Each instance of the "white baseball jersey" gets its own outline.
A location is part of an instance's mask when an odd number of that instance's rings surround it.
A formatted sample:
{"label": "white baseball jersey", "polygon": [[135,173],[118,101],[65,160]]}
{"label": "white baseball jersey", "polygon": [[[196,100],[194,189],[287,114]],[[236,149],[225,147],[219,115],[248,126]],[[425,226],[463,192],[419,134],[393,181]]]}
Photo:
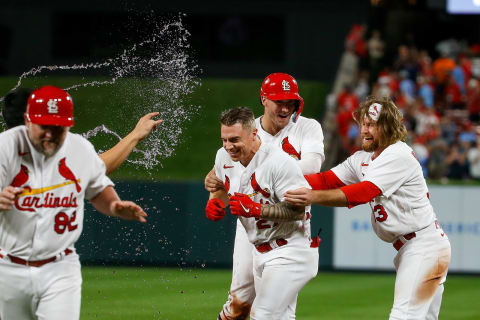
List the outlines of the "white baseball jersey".
{"label": "white baseball jersey", "polygon": [[301,153],[316,153],[321,155],[323,161],[325,157],[324,154],[323,134],[321,126],[318,121],[300,116],[297,120],[297,122],[290,121],[287,125],[274,136],[264,130],[261,125],[261,116],[255,120],[258,135],[262,141],[269,144],[273,144],[278,146],[288,154],[297,160],[301,160]]}
{"label": "white baseball jersey", "polygon": [[68,133],[62,146],[52,157],[46,157],[35,149],[29,140],[25,126],[19,126],[0,134],[0,144],[2,148],[0,155],[0,189],[12,185],[26,189],[17,197],[13,210],[0,212],[0,250],[13,256],[32,261],[46,259],[56,255],[68,248],[72,248],[83,230],[84,198],[89,199],[93,198],[107,186],[113,185],[112,181],[105,175],[105,166],[103,162],[98,156],[90,142],[76,134]]}
{"label": "white baseball jersey", "polygon": [[[323,133],[320,123],[316,120],[300,116],[297,120],[297,122],[290,121],[283,129],[274,136],[273,136],[262,128],[261,121],[261,117],[257,118],[255,121],[259,136],[262,142],[275,145],[279,147],[293,158],[297,160],[301,160],[301,153],[316,153],[321,155],[322,163],[325,158],[324,154]],[[309,210],[305,224],[305,229],[309,237],[311,237],[310,214]]]}
{"label": "white baseball jersey", "polygon": [[382,194],[369,203],[372,209],[371,221],[374,230],[379,238],[387,242],[393,242],[397,237],[423,229],[434,222],[436,216],[428,198],[428,190],[421,167],[412,150],[407,144],[400,141],[389,146],[376,158],[372,160],[373,152],[358,151],[332,170],[341,181],[347,185],[364,181],[368,181],[374,184],[381,190]]}
{"label": "white baseball jersey", "polygon": [[[293,159],[276,146],[262,142],[260,147],[248,165],[244,167],[240,162],[234,162],[224,148],[219,149],[216,156],[215,165],[216,176],[222,179],[229,195],[233,195],[236,192],[246,194],[255,202],[265,204],[274,204],[284,200],[284,194],[289,190],[304,187],[310,188],[300,169]],[[305,216],[303,221],[276,222],[259,219],[240,217],[241,222],[245,228],[250,242],[256,245],[276,239],[294,237],[295,235],[306,236],[304,228]],[[311,209],[306,207],[307,212]]]}

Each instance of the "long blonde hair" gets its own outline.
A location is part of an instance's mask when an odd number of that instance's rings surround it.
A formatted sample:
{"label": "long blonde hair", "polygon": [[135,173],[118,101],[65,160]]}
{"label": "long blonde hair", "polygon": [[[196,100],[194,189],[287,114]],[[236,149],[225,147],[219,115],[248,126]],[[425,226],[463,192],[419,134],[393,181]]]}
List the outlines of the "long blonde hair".
{"label": "long blonde hair", "polygon": [[361,127],[364,118],[368,116],[369,107],[374,103],[382,104],[382,109],[376,123],[380,130],[379,147],[386,147],[399,141],[405,142],[407,134],[407,131],[403,123],[403,116],[398,108],[390,98],[386,97],[382,97],[368,96],[365,101],[361,103],[358,109],[353,113],[353,117],[357,124]]}

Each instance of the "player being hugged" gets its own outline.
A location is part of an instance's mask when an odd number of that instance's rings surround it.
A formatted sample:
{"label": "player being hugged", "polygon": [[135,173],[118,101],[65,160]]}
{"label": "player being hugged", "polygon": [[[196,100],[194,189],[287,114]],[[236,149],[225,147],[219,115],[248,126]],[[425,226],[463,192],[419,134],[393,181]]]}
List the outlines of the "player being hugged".
{"label": "player being hugged", "polygon": [[[263,80],[260,89],[260,102],[264,110],[263,115],[255,119],[257,134],[262,143],[276,145],[295,160],[304,175],[319,172],[324,158],[323,134],[321,126],[316,120],[301,116],[304,105],[303,99],[300,95],[297,81],[291,75],[284,73],[272,73]],[[248,240],[247,233],[241,222],[237,219],[233,256],[233,262],[232,279],[227,302],[223,306],[218,319],[223,320],[242,320],[248,317],[255,295],[254,280],[252,267],[253,263],[253,246]],[[225,190],[228,185],[228,181],[224,184],[215,174],[215,170],[211,169],[205,180],[205,189],[212,193],[216,193],[216,197],[222,197],[226,196]],[[295,319],[296,299],[288,308],[284,317],[286,319]],[[307,212],[304,226],[306,234],[310,237],[310,223],[311,212]],[[207,218],[214,221],[217,219],[216,212],[207,210]],[[312,250],[318,250],[319,238],[315,237],[311,244]]]}
{"label": "player being hugged", "polygon": [[286,313],[287,307],[295,301],[298,293],[307,282],[316,276],[318,267],[318,250],[310,249],[310,239],[304,228],[307,208],[303,205],[292,205],[283,201],[285,192],[294,186],[309,188],[308,184],[295,160],[275,145],[262,143],[258,137],[253,112],[247,108],[240,107],[225,111],[221,116],[221,137],[224,145],[217,153],[215,161],[215,174],[221,177],[229,197],[216,198],[212,193],[206,209],[219,220],[225,215],[225,206],[230,204],[231,213],[237,216],[247,231],[248,239],[253,245],[253,270],[256,295],[250,314],[250,319],[283,319]]}
{"label": "player being hugged", "polygon": [[88,199],[96,209],[104,214],[130,220],[145,222],[146,213],[133,202],[120,200],[113,187],[111,180],[105,176],[105,166],[90,143],[80,136],[69,132],[69,128],[74,125],[72,97],[64,90],[51,86],[46,86],[34,91],[29,97],[24,125],[0,133],[0,144],[3,148],[0,157],[0,319],[79,319],[82,281],[79,258],[75,251],[74,244],[82,233],[84,212],[84,199]]}
{"label": "player being hugged", "polygon": [[451,256],[450,242],[436,219],[436,215],[430,203],[428,191],[421,167],[410,147],[403,142],[406,136],[406,130],[402,122],[402,115],[394,103],[388,98],[369,97],[362,103],[354,116],[361,129],[362,149],[334,168],[326,172],[306,176],[314,191],[304,188],[288,191],[285,197],[291,204],[308,205],[312,203],[328,206],[346,206],[350,208],[358,205],[368,203],[372,210],[371,220],[373,228],[379,238],[392,244],[398,252],[394,260],[396,275],[394,300],[389,319],[438,319],[447,272]]}

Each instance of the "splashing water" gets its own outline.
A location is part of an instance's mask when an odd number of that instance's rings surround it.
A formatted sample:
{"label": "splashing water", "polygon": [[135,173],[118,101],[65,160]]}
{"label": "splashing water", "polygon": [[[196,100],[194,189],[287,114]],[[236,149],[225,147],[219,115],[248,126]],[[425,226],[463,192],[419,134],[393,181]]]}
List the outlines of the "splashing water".
{"label": "splashing water", "polygon": [[[145,40],[132,45],[114,58],[109,58],[102,62],[69,65],[49,66],[42,66],[36,67],[22,74],[13,90],[21,86],[23,80],[49,72],[58,72],[67,71],[72,72],[93,71],[108,76],[108,80],[93,80],[75,84],[64,89],[70,92],[88,87],[112,86],[121,93],[124,100],[123,110],[115,109],[118,114],[112,115],[112,122],[122,125],[125,130],[125,119],[134,118],[138,119],[148,112],[159,111],[159,117],[165,121],[143,141],[143,150],[135,148],[128,162],[150,169],[160,164],[161,159],[172,156],[180,142],[180,137],[183,132],[182,128],[199,110],[200,106],[186,105],[185,100],[201,84],[197,76],[199,69],[195,61],[188,53],[190,46],[188,41],[190,34],[183,25],[181,14],[171,20],[161,23],[153,22],[152,31]],[[83,134],[88,140],[101,133],[109,135],[121,141],[121,136],[104,124],[97,124],[97,126]],[[119,79],[128,79],[128,85],[120,83]],[[96,147],[101,152],[110,147]],[[134,123],[130,123],[129,128],[133,129]],[[131,115],[132,109],[136,115]]]}

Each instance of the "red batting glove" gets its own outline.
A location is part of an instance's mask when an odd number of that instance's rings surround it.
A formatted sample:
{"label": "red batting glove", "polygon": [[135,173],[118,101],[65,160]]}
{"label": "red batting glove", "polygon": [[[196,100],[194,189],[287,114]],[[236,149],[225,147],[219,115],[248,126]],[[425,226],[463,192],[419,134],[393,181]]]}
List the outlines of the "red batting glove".
{"label": "red batting glove", "polygon": [[248,218],[252,217],[259,218],[261,213],[261,209],[262,205],[251,200],[248,195],[239,193],[235,193],[230,199],[230,210],[232,214],[238,216],[242,216]]}
{"label": "red batting glove", "polygon": [[207,205],[205,210],[206,212],[206,216],[209,220],[214,221],[218,221],[222,219],[225,215],[226,214],[225,209],[226,205],[224,203],[221,199],[214,198],[209,200],[208,199]]}

